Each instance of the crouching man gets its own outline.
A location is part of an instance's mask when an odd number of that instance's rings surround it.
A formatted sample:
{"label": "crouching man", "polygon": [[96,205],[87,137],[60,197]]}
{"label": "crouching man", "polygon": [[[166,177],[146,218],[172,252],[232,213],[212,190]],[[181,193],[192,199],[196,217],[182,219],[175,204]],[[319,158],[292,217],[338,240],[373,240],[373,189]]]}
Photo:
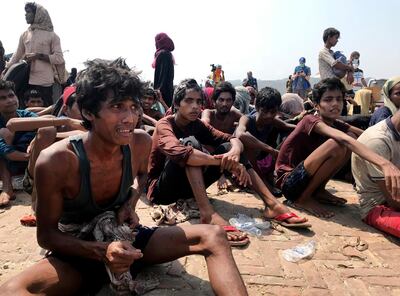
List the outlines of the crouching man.
{"label": "crouching man", "polygon": [[[392,180],[385,177],[381,169],[353,153],[352,156],[352,172],[356,182],[357,190],[360,195],[360,203],[361,215],[364,222],[380,230],[392,234],[400,239],[400,193],[398,189],[399,185],[398,180]],[[376,153],[389,161],[398,168],[400,167],[400,113],[398,110],[393,116],[388,118],[369,128],[358,138],[358,142],[363,144]]]}

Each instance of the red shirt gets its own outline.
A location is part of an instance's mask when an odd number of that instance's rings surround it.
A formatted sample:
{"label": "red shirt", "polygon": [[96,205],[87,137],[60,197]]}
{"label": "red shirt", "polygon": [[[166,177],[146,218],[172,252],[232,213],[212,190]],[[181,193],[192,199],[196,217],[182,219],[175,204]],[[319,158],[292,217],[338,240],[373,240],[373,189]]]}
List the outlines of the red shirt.
{"label": "red shirt", "polygon": [[[310,154],[327,140],[330,139],[313,131],[314,127],[318,123],[323,121],[319,116],[311,115],[307,115],[299,122],[294,130],[287,138],[284,142],[280,150],[276,162],[275,169],[277,176],[277,186],[281,187],[287,175],[299,164],[307,158]],[[350,125],[342,121],[336,120],[332,127],[347,133]]]}
{"label": "red shirt", "polygon": [[148,190],[147,195],[150,200],[152,199],[152,193],[157,181],[163,170],[166,160],[169,159],[184,167],[189,157],[193,151],[193,147],[181,144],[179,139],[193,136],[203,145],[217,146],[230,140],[232,136],[222,132],[203,122],[199,119],[197,119],[186,126],[182,129],[175,124],[174,116],[168,116],[159,120],[152,137],[152,147],[149,160],[148,179]]}

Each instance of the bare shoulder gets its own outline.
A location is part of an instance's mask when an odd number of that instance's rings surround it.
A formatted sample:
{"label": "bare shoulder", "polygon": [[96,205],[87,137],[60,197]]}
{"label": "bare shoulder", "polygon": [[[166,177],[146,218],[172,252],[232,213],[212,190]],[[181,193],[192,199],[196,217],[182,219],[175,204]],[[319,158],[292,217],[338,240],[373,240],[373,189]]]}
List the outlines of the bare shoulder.
{"label": "bare shoulder", "polygon": [[201,117],[202,119],[209,118],[210,118],[211,114],[212,114],[212,110],[210,109],[204,109],[202,112]]}
{"label": "bare shoulder", "polygon": [[240,111],[235,108],[232,108],[230,112],[232,117],[236,120],[234,121],[238,121],[242,116],[244,116]]}
{"label": "bare shoulder", "polygon": [[133,154],[134,155],[143,155],[143,153],[150,150],[151,148],[152,143],[152,139],[150,135],[145,131],[140,129],[135,129],[134,132],[134,136],[131,142],[130,147]]}
{"label": "bare shoulder", "polygon": [[57,173],[57,175],[63,175],[62,172],[70,172],[74,166],[78,165],[78,159],[76,155],[73,150],[68,138],[67,138],[55,143],[41,152],[37,160],[35,168],[35,172],[46,170]]}

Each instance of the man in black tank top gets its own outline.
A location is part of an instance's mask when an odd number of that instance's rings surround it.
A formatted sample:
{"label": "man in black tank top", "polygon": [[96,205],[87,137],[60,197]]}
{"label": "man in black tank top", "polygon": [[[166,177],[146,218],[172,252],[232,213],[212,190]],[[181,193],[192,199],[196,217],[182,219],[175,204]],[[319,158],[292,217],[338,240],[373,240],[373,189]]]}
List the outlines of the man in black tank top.
{"label": "man in black tank top", "polygon": [[[106,266],[114,273],[137,272],[141,265],[162,263],[193,254],[204,255],[209,271],[211,285],[217,295],[247,295],[246,289],[233,258],[225,232],[220,226],[204,225],[178,226],[163,228],[149,228],[138,225],[139,220],[135,212],[135,207],[147,178],[147,165],[152,139],[143,131],[133,129],[138,119],[139,97],[143,94],[144,84],[128,67],[122,59],[114,61],[95,60],[87,62],[87,68],[80,73],[77,82],[78,105],[83,117],[83,125],[90,131],[78,138],[62,140],[43,150],[38,159],[35,170],[37,193],[37,236],[39,245],[52,253],[20,274],[3,284],[0,289],[2,295],[42,294],[49,295],[81,295],[94,292],[107,281]],[[78,238],[64,231],[71,226],[88,222],[105,211],[114,211],[119,223],[126,223],[137,232],[135,242],[125,241],[102,242]]]}

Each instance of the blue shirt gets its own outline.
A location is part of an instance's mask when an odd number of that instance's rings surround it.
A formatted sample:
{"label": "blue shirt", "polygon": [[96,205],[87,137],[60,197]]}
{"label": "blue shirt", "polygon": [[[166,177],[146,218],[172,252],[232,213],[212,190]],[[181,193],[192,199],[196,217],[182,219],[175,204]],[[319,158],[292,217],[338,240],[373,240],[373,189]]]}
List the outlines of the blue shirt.
{"label": "blue shirt", "polygon": [[371,117],[369,124],[370,127],[387,118],[393,115],[389,108],[385,106],[383,106],[374,111],[374,112]]}
{"label": "blue shirt", "polygon": [[[309,89],[311,86],[308,80],[303,77],[297,77],[293,80],[292,85],[293,90],[305,89]],[[311,71],[310,68],[304,65],[304,66],[299,65],[295,67],[294,74],[301,73],[299,72],[304,72],[306,76],[311,75]]]}
{"label": "blue shirt", "polygon": [[[37,133],[33,131],[19,131],[16,132],[13,140],[12,145],[8,145],[3,138],[0,139],[0,157],[5,157],[6,155],[15,151],[25,152],[30,143]],[[22,110],[18,109],[16,112],[18,117],[37,117],[37,114],[26,110]],[[6,124],[5,120],[0,114],[0,128],[5,128]]]}

